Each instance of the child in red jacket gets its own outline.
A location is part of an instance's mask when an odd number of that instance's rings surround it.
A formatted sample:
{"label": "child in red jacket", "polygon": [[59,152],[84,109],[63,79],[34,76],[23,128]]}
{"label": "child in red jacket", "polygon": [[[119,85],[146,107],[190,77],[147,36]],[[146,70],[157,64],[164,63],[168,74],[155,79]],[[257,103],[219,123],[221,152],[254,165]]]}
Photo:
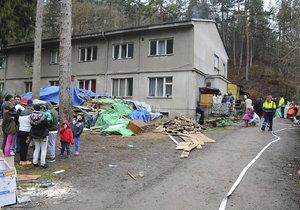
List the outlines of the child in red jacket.
{"label": "child in red jacket", "polygon": [[62,148],[61,149],[61,156],[65,155],[64,154],[64,151],[67,150],[67,154],[69,159],[70,157],[70,144],[74,145],[74,142],[72,130],[70,124],[68,120],[65,120],[62,124],[62,128],[60,130],[60,139]]}

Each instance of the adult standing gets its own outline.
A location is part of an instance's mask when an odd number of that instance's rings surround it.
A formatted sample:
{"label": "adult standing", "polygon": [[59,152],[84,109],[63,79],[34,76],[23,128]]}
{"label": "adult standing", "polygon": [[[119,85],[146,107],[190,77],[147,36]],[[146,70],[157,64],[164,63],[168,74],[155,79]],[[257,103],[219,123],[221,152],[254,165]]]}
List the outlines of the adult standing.
{"label": "adult standing", "polygon": [[217,96],[217,103],[220,104],[222,103],[222,93],[220,91]]}
{"label": "adult standing", "polygon": [[269,131],[272,131],[273,124],[273,120],[276,109],[276,104],[273,100],[272,102],[272,96],[270,95],[268,96],[267,96],[266,100],[263,105],[264,116],[264,120],[263,124],[261,128],[262,131],[265,131],[265,127],[269,124]]}
{"label": "adult standing", "polygon": [[[13,103],[13,96],[11,95],[6,95],[6,96],[3,103],[2,102],[1,109],[1,115],[3,119],[4,116],[4,112],[7,102],[9,102]],[[3,137],[2,147],[1,148],[4,154],[4,151],[6,143],[7,136],[5,132],[4,131],[4,121],[2,121],[2,125]]]}
{"label": "adult standing", "polygon": [[245,110],[250,109],[252,106],[252,100],[251,99],[247,97],[245,101]]}
{"label": "adult standing", "polygon": [[282,95],[279,101],[279,106],[281,109],[281,118],[284,118],[285,102],[285,99]]}
{"label": "adult standing", "polygon": [[30,137],[32,138],[35,145],[35,148],[33,156],[33,163],[34,167],[38,167],[38,161],[40,152],[41,150],[41,155],[40,159],[42,168],[47,168],[48,166],[46,163],[47,144],[48,142],[47,136],[49,135],[49,131],[48,126],[49,128],[49,123],[45,115],[41,112],[41,108],[39,104],[35,104],[33,113],[30,116],[30,122],[32,127],[30,131]]}
{"label": "adult standing", "polygon": [[259,117],[261,119],[263,115],[263,104],[264,102],[262,98],[260,96],[260,98],[256,100],[254,107],[255,112]]}
{"label": "adult standing", "polygon": [[[25,108],[22,104],[21,106],[21,97],[18,95],[17,94],[14,98],[14,107],[17,112],[19,118],[19,114],[21,113],[21,111],[25,110]],[[11,147],[10,152],[12,155],[16,153],[20,152],[20,146],[19,139],[16,137],[19,135],[14,135],[13,143]],[[16,118],[15,122],[16,124],[17,132],[19,129],[19,122],[17,118]]]}
{"label": "adult standing", "polygon": [[49,129],[49,133],[47,150],[49,155],[49,160],[48,158],[47,162],[55,162],[56,160],[55,150],[57,134],[58,130],[58,112],[55,110],[50,102],[48,102],[47,105],[48,109],[49,109],[52,116],[52,120]]}
{"label": "adult standing", "polygon": [[19,123],[18,140],[20,144],[20,165],[29,165],[33,162],[27,160],[27,155],[29,143],[29,136],[31,128],[30,120],[30,116],[32,113],[33,112],[29,109],[24,109],[20,114],[19,119]]}
{"label": "adult standing", "polygon": [[13,143],[13,139],[15,134],[17,130],[15,120],[17,116],[16,112],[15,112],[13,103],[13,99],[11,95],[9,95],[6,99],[5,101],[3,113],[3,122],[2,127],[3,131],[6,136],[4,150],[4,156],[6,157],[10,155],[15,155],[10,153],[10,150]]}
{"label": "adult standing", "polygon": [[212,101],[213,105],[217,104],[218,100],[217,96],[215,95],[217,94],[213,94]]}

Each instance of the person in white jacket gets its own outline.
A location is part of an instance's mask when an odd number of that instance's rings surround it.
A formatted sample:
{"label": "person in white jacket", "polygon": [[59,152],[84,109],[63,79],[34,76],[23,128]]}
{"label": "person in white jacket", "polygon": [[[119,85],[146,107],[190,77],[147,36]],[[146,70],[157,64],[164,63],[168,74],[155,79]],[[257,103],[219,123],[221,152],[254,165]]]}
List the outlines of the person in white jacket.
{"label": "person in white jacket", "polygon": [[33,112],[29,109],[25,109],[20,113],[19,120],[19,130],[17,134],[18,141],[20,142],[20,165],[28,165],[32,164],[32,162],[27,160],[27,155],[29,143],[29,134],[31,129],[30,118],[30,114]]}

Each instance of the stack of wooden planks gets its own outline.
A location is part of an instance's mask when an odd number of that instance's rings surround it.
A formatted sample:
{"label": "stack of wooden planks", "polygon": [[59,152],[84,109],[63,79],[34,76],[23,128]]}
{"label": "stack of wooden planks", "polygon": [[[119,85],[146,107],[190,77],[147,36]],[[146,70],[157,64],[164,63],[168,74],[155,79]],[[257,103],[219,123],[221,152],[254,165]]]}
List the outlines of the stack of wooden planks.
{"label": "stack of wooden planks", "polygon": [[182,116],[178,117],[175,117],[175,118],[164,123],[160,128],[160,132],[175,133],[191,134],[199,132],[202,130],[200,125],[197,123],[192,119]]}
{"label": "stack of wooden planks", "polygon": [[168,135],[173,141],[177,146],[176,147],[177,150],[183,150],[182,154],[181,154],[180,158],[187,158],[192,150],[197,149],[202,149],[202,145],[203,147],[205,143],[212,143],[216,142],[215,140],[211,139],[205,135],[201,133],[193,134],[184,134],[180,133],[175,135],[179,137],[184,141],[180,142],[176,141],[172,135]]}

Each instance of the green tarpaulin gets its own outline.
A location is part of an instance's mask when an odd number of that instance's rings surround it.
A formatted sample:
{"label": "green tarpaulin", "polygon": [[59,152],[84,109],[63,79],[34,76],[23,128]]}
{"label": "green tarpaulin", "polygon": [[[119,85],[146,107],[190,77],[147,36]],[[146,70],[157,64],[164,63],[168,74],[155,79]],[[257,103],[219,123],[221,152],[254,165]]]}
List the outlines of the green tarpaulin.
{"label": "green tarpaulin", "polygon": [[104,132],[117,132],[124,136],[132,136],[133,132],[127,128],[128,122],[129,124],[129,119],[122,117],[130,114],[132,110],[130,109],[129,105],[124,102],[123,100],[117,99],[112,99],[108,98],[106,99],[100,99],[100,102],[104,104],[111,104],[112,108],[104,110],[100,112],[95,124],[95,126],[102,126]]}

